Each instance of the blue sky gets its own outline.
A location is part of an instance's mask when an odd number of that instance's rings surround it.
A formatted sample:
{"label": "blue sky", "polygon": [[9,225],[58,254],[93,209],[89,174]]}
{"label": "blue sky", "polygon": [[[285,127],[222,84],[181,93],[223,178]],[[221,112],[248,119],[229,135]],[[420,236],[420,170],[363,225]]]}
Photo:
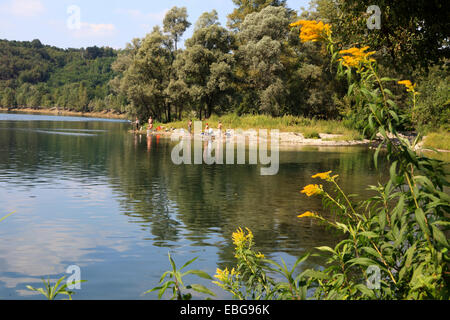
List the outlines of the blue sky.
{"label": "blue sky", "polygon": [[[115,48],[123,48],[127,42],[136,37],[143,37],[156,25],[162,25],[162,21],[166,11],[174,6],[187,7],[190,22],[194,24],[198,17],[205,11],[217,10],[222,24],[226,26],[227,16],[234,8],[233,0],[173,0],[169,1],[139,0],[34,0],[0,0],[0,39],[27,41],[35,39],[40,39],[42,43],[64,48],[76,48],[92,46],[109,46]],[[288,6],[293,9],[298,10],[302,7],[308,8],[309,0],[287,0]],[[189,38],[192,33],[192,27],[186,32],[184,39]],[[76,8],[79,8],[80,20],[76,19],[77,13]],[[75,11],[70,11],[71,6],[76,6]],[[77,25],[76,21],[81,21]]]}

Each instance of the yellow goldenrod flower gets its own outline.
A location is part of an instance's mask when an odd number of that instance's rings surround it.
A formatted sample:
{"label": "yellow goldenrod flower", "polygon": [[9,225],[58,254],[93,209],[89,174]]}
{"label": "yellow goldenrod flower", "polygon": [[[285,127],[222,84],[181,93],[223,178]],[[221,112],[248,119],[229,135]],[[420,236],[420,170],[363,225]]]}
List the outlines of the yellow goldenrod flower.
{"label": "yellow goldenrod flower", "polygon": [[292,27],[301,26],[300,39],[304,42],[310,41],[315,42],[326,38],[331,35],[331,27],[329,24],[325,24],[321,21],[318,22],[314,20],[300,20],[289,25]]}
{"label": "yellow goldenrod flower", "polygon": [[260,252],[257,254],[256,253],[256,257],[262,259],[266,258],[265,257],[265,255]]}
{"label": "yellow goldenrod flower", "polygon": [[328,180],[332,179],[330,177],[330,173],[333,171],[327,171],[329,172],[319,173],[311,177],[314,178],[319,178],[323,180]]}
{"label": "yellow goldenrod flower", "polygon": [[305,186],[303,190],[300,192],[305,194],[309,197],[310,197],[317,194],[321,194],[323,191],[322,185],[314,185],[310,184],[310,185]]}
{"label": "yellow goldenrod flower", "polygon": [[232,234],[233,243],[238,247],[239,247],[243,246],[246,242],[253,239],[253,234],[251,230],[247,228],[246,227],[247,233],[247,235],[246,236],[244,232],[241,227],[237,231]]}
{"label": "yellow goldenrod flower", "polygon": [[360,48],[352,48],[344,50],[342,50],[339,52],[342,56],[342,58],[338,60],[341,61],[344,66],[349,67],[357,67],[362,63],[372,62],[376,60],[368,58],[372,55],[375,54],[375,51],[368,52],[364,52],[370,47],[366,46],[366,47]]}
{"label": "yellow goldenrod flower", "polygon": [[217,267],[216,274],[214,277],[218,279],[223,282],[227,281],[228,279],[229,274],[230,274],[227,268],[226,268],[223,270],[222,271],[219,267],[218,269]]}
{"label": "yellow goldenrod flower", "polygon": [[398,84],[404,85],[406,88],[408,92],[415,92],[415,90],[416,84],[412,84],[410,80],[401,80],[403,81],[399,81]]}
{"label": "yellow goldenrod flower", "polygon": [[298,216],[298,218],[311,217],[315,217],[316,215],[315,213],[308,211]]}

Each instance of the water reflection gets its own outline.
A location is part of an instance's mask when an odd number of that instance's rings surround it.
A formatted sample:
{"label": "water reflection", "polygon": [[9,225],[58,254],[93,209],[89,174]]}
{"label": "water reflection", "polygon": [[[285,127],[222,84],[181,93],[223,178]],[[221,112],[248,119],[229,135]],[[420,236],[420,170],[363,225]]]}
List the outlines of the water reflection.
{"label": "water reflection", "polygon": [[[156,298],[156,295],[141,298],[140,294],[156,284],[161,274],[168,268],[167,251],[171,250],[179,263],[199,255],[195,267],[213,274],[216,268],[234,262],[231,234],[238,226],[249,227],[253,231],[258,250],[275,259],[282,257],[289,263],[295,261],[296,257],[316,246],[333,244],[336,240],[335,234],[309,220],[300,220],[295,217],[306,210],[322,211],[321,200],[307,198],[299,193],[301,188],[312,181],[311,176],[316,173],[331,170],[340,174],[342,184],[349,193],[364,193],[360,186],[375,184],[381,178],[372,165],[372,155],[363,148],[319,148],[311,147],[280,152],[280,173],[275,176],[260,176],[260,166],[245,165],[174,165],[171,160],[172,142],[159,136],[136,136],[128,133],[129,125],[123,122],[97,121],[57,121],[27,116],[24,122],[17,116],[13,119],[0,115],[0,199],[2,213],[17,211],[17,214],[1,224],[0,232],[0,298],[21,298],[26,293],[25,284],[37,283],[42,276],[59,277],[68,265],[77,264],[82,268],[82,277],[88,280],[76,298],[116,298],[127,299]],[[69,135],[51,134],[36,134],[36,131],[74,133]],[[303,268],[322,264],[321,260],[310,260]]]}

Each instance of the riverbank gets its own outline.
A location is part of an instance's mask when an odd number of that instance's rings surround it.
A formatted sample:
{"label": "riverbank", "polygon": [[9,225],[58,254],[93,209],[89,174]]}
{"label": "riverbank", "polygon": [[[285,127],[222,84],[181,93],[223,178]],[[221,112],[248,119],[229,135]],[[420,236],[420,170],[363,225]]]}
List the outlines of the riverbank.
{"label": "riverbank", "polygon": [[28,108],[16,108],[12,109],[4,108],[0,107],[0,111],[5,112],[23,113],[40,114],[62,116],[74,116],[95,118],[118,119],[127,120],[126,114],[119,114],[112,112],[82,112],[66,110],[57,109],[57,108],[46,109],[42,108],[38,109]]}
{"label": "riverbank", "polygon": [[[316,138],[309,138],[304,134],[297,132],[279,132],[279,148],[287,149],[307,146],[326,147],[339,147],[362,146],[373,149],[377,148],[382,140],[380,135],[378,140],[360,139],[348,139],[349,135],[341,134],[318,133]],[[221,136],[218,130],[213,130],[213,135],[205,135],[199,134],[191,135],[183,128],[177,128],[160,125],[155,126],[161,130],[147,131],[147,125],[144,125],[139,132],[129,131],[141,135],[157,135],[163,138],[171,139],[177,141],[184,138],[203,140],[217,139],[219,138],[225,141],[232,140],[236,142],[248,140],[249,141],[258,141],[261,139],[258,134],[259,131],[238,129],[224,131]],[[416,150],[426,153],[430,157],[446,161],[450,161],[450,150],[444,149],[433,150],[434,147],[427,144],[427,137],[423,137],[422,141],[416,146]],[[403,139],[407,139],[411,142],[417,137],[411,134],[407,135],[399,134]],[[262,142],[268,140],[263,137]]]}
{"label": "riverbank", "polygon": [[[259,136],[257,131],[251,130],[246,130],[238,129],[225,131],[221,134],[215,129],[211,135],[194,134],[190,135],[186,130],[181,129],[162,127],[161,130],[147,131],[146,126],[139,131],[133,133],[141,135],[157,135],[161,137],[171,139],[176,141],[186,137],[193,140],[200,140],[221,139],[225,141],[230,140],[237,142],[246,140],[251,141],[268,140]],[[352,140],[346,140],[344,135],[336,134],[319,133],[317,138],[307,138],[304,134],[296,132],[279,132],[279,147],[324,146],[367,146],[371,145],[371,141],[366,139]]]}

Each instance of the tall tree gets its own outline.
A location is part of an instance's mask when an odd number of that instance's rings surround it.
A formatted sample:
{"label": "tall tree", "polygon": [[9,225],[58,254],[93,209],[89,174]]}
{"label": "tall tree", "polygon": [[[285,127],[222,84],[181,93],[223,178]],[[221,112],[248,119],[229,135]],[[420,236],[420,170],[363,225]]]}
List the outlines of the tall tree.
{"label": "tall tree", "polygon": [[187,20],[188,16],[186,7],[179,8],[175,6],[167,12],[163,21],[163,28],[164,32],[170,34],[170,38],[173,42],[175,51],[177,51],[178,45],[179,40],[186,30],[190,27],[191,23]]}
{"label": "tall tree", "polygon": [[196,31],[203,28],[208,27],[215,24],[220,25],[218,21],[218,13],[215,9],[210,12],[205,12],[200,16],[195,24],[194,32],[195,31]]}
{"label": "tall tree", "polygon": [[207,118],[215,111],[221,110],[228,105],[226,102],[231,89],[232,77],[232,68],[234,61],[232,52],[235,40],[233,34],[225,28],[220,25],[217,19],[217,15],[213,12],[202,15],[197,23],[198,27],[191,38],[186,41],[186,50],[178,56],[176,63],[176,68],[178,71],[178,77],[184,81],[187,85],[191,99],[196,106],[200,117],[202,117],[202,110]]}
{"label": "tall tree", "polygon": [[235,31],[239,31],[240,27],[244,20],[247,15],[252,13],[261,11],[263,9],[268,6],[281,6],[286,7],[286,0],[233,0],[233,3],[237,6],[232,13],[228,15],[228,27]]}
{"label": "tall tree", "polygon": [[292,55],[287,44],[289,32],[287,27],[291,21],[291,14],[286,8],[269,6],[258,12],[249,14],[245,19],[241,25],[241,30],[237,35],[240,46],[236,54],[239,62],[239,66],[237,73],[240,77],[241,84],[240,86],[243,97],[243,103],[241,103],[241,112],[247,112],[252,111],[268,113],[275,115],[279,114],[285,104],[285,99],[288,92],[285,83],[290,58]]}

